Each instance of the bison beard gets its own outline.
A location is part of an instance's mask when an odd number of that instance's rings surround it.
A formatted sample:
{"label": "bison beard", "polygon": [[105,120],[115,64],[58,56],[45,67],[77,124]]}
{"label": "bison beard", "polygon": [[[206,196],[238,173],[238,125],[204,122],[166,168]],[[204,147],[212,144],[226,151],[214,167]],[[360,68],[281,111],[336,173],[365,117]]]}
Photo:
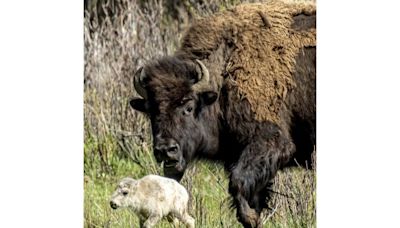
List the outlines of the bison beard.
{"label": "bison beard", "polygon": [[271,185],[277,171],[291,164],[310,162],[315,142],[315,49],[315,6],[277,2],[271,2],[266,4],[246,4],[194,23],[184,38],[181,47],[174,56],[161,58],[142,67],[134,75],[134,88],[143,98],[136,98],[130,101],[130,105],[136,110],[146,113],[151,120],[154,154],[158,162],[163,162],[165,175],[177,180],[181,179],[188,163],[197,158],[202,158],[222,162],[230,175],[229,192],[237,209],[237,217],[244,227],[262,227],[260,213],[267,205]]}

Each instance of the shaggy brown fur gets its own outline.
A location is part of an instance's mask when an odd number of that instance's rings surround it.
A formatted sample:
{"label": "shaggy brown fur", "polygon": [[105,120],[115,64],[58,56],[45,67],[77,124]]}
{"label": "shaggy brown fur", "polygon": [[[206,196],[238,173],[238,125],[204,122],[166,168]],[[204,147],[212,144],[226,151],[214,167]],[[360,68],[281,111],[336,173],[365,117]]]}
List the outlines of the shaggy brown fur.
{"label": "shaggy brown fur", "polygon": [[[273,1],[265,4],[245,4],[208,18],[198,20],[187,32],[181,47],[174,56],[164,57],[150,63],[137,72],[135,82],[140,81],[138,91],[143,90],[142,96],[147,99],[134,99],[129,102],[133,108],[148,114],[152,126],[154,154],[157,160],[164,163],[164,175],[180,180],[188,163],[197,158],[203,158],[222,161],[228,171],[230,180],[229,191],[237,208],[237,217],[244,227],[261,227],[260,212],[267,207],[269,196],[269,188],[277,171],[295,162],[305,164],[311,157],[315,143],[315,112],[316,50],[315,5],[293,4]],[[208,75],[207,70],[210,76],[209,85],[200,83],[201,75]],[[206,85],[203,90],[196,90],[194,85]],[[206,69],[199,73],[198,69]]]}
{"label": "shaggy brown fur", "polygon": [[[224,69],[209,69],[213,77],[227,76],[234,81],[239,91],[237,95],[239,99],[247,99],[251,105],[251,109],[255,112],[256,119],[262,121],[268,120],[279,124],[283,122],[278,116],[283,104],[288,99],[287,94],[298,86],[293,78],[295,70],[296,59],[302,47],[316,47],[316,41],[315,16],[313,20],[315,25],[306,30],[298,28],[306,23],[310,24],[309,20],[295,21],[295,16],[310,15],[316,15],[316,9],[314,4],[287,4],[276,0],[267,4],[247,4],[241,5],[231,10],[220,13],[212,17],[198,20],[187,33],[180,51],[186,53],[194,53],[195,57],[206,58],[205,63],[214,63],[209,65],[221,67],[225,64],[215,64],[215,62],[226,62],[218,52],[225,45],[233,48]],[[219,89],[222,85],[221,79],[217,78]]]}

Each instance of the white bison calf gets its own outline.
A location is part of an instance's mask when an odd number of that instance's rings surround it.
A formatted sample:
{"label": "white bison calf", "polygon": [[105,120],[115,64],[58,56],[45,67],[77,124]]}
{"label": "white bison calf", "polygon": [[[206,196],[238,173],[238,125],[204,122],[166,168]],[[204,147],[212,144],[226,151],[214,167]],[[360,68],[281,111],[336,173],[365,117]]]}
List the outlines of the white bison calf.
{"label": "white bison calf", "polygon": [[140,226],[147,228],[152,227],[164,217],[167,216],[173,219],[174,223],[177,223],[176,219],[179,219],[189,227],[194,228],[194,220],[188,213],[188,208],[189,196],[187,190],[175,180],[155,175],[149,175],[137,180],[130,178],[126,178],[122,179],[112,197],[109,205],[114,209],[120,208],[131,208],[139,216],[140,222]]}

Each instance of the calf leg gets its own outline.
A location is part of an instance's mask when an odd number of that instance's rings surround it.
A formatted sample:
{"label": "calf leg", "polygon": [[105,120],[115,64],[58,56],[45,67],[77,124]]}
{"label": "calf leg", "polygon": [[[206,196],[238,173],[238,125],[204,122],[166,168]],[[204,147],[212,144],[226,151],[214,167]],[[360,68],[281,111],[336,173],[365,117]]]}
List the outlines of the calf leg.
{"label": "calf leg", "polygon": [[144,224],[144,223],[146,220],[146,218],[142,215],[140,214],[138,215],[139,219],[139,227],[142,228]]}
{"label": "calf leg", "polygon": [[179,221],[174,215],[170,214],[167,216],[167,218],[168,222],[173,224],[173,227],[175,228],[179,228],[180,226]]}
{"label": "calf leg", "polygon": [[195,221],[193,217],[192,217],[187,213],[186,212],[183,216],[182,220],[188,228],[195,228]]}
{"label": "calf leg", "polygon": [[194,218],[189,215],[186,210],[181,214],[177,214],[176,217],[186,225],[186,227],[190,228],[194,228],[195,226],[195,222]]}
{"label": "calf leg", "polygon": [[238,161],[231,171],[229,190],[230,193],[233,197],[237,210],[237,215],[238,219],[243,225],[246,228],[262,227],[260,216],[262,209],[266,207],[266,199],[268,196],[268,192],[267,188],[271,183],[278,169],[282,167],[282,165],[286,164],[293,152],[294,148],[293,144],[280,134],[269,138],[256,140],[244,149]]}
{"label": "calf leg", "polygon": [[144,222],[143,227],[144,228],[151,228],[155,226],[161,219],[163,217],[156,215],[152,215]]}

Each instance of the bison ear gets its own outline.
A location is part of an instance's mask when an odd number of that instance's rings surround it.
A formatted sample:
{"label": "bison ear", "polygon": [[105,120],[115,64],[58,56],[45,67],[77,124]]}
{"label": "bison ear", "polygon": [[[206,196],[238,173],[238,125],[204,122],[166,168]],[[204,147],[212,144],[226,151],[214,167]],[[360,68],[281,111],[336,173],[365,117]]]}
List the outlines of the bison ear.
{"label": "bison ear", "polygon": [[202,92],[200,95],[201,104],[204,105],[210,105],[214,103],[217,99],[218,98],[218,94],[216,92],[210,91],[206,91],[208,92]]}
{"label": "bison ear", "polygon": [[131,107],[136,110],[141,112],[145,112],[147,111],[146,106],[146,100],[144,99],[139,98],[135,98],[131,100],[130,99],[130,103],[129,101]]}

